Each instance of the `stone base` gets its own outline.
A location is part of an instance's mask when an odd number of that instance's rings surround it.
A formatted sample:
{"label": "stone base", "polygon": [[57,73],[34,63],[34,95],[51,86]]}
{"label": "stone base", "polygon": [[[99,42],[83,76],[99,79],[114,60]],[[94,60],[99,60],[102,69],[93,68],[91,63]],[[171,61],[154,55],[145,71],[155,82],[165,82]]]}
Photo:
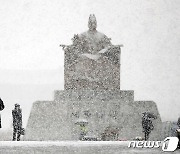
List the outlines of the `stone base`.
{"label": "stone base", "polygon": [[161,140],[161,130],[162,124],[161,120],[156,104],[152,101],[134,101],[134,91],[104,91],[82,90],[65,90],[63,91],[55,91],[54,101],[38,101],[33,104],[30,116],[28,122],[26,130],[25,140],[78,140],[80,132],[79,126],[75,123],[80,119],[86,119],[88,122],[87,128],[88,130],[88,135],[93,136],[100,138],[102,137],[102,134],[108,127],[113,130],[118,130],[119,136],[113,136],[115,137],[110,136],[105,139],[110,140],[131,140],[138,136],[143,137],[142,129],[142,125],[141,121],[142,113],[147,111],[153,113],[157,115],[157,119],[153,120],[154,128],[150,135],[150,140]]}

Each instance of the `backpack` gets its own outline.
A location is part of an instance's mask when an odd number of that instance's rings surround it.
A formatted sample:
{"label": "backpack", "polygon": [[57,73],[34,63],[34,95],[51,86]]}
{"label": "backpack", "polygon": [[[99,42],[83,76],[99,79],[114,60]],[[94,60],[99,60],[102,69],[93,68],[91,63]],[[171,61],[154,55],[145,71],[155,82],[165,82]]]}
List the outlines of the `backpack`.
{"label": "backpack", "polygon": [[5,107],[3,102],[0,97],[0,111],[2,111]]}

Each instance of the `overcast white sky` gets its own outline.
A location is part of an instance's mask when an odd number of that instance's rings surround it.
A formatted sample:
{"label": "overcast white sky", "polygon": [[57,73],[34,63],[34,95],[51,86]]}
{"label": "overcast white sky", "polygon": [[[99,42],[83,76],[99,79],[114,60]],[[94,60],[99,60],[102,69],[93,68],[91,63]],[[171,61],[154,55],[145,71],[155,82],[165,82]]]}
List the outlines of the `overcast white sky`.
{"label": "overcast white sky", "polygon": [[6,108],[1,114],[4,128],[9,127],[11,122],[11,111],[14,103],[20,103],[23,109],[24,121],[26,125],[32,103],[37,100],[53,100],[53,90],[63,88],[63,75],[64,53],[58,44],[71,44],[71,39],[73,35],[87,30],[87,23],[89,14],[94,13],[97,19],[99,31],[104,33],[111,38],[113,44],[124,44],[121,56],[121,90],[135,90],[135,100],[154,100],[157,104],[163,121],[170,120],[176,120],[180,113],[180,14],[180,0],[98,0],[94,1],[88,0],[11,0],[0,0],[0,96],[5,101]]}

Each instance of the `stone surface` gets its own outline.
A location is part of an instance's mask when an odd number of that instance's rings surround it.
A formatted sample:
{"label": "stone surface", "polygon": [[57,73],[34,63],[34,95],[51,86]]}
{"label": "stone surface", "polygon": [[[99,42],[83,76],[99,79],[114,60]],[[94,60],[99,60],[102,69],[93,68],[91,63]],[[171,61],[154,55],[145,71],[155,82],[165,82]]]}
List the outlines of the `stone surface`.
{"label": "stone surface", "polygon": [[[142,113],[146,111],[154,113],[158,118],[153,121],[155,127],[150,136],[151,140],[161,140],[161,121],[156,104],[151,101],[142,101],[134,102],[134,91],[104,91],[82,90],[77,91],[75,90],[66,90],[64,91],[55,91],[54,101],[50,102],[42,101],[34,102],[26,130],[25,140],[77,140],[80,133],[80,129],[75,123],[79,118],[87,119],[88,123],[87,130],[88,128],[88,135],[92,136],[96,136],[101,139],[101,135],[107,127],[118,128],[119,137],[115,140],[122,140],[120,139],[131,140],[138,136],[142,136],[143,138],[141,119]],[[113,137],[108,139],[113,140]]]}
{"label": "stone surface", "polygon": [[177,131],[176,131],[178,128],[177,122],[173,122],[168,121],[164,122],[162,124],[162,134],[163,136],[161,137],[165,138],[171,136],[177,136]]}
{"label": "stone surface", "polygon": [[54,102],[55,101],[49,102],[51,101],[39,101],[34,103],[33,104],[33,105],[28,122],[26,129],[25,140],[65,140],[70,139],[71,133],[70,135],[70,130],[69,123],[67,117],[67,113],[68,111],[66,107],[66,104]]}
{"label": "stone surface", "polygon": [[[115,63],[108,58],[107,56],[97,55],[89,55],[85,56],[85,54],[80,56],[76,59],[74,59],[72,63],[68,60],[73,55],[68,53],[70,51],[65,51],[65,68],[64,72],[65,78],[64,76],[65,81],[65,85],[64,87],[66,90],[71,89],[86,89],[99,90],[120,89],[120,68],[119,59],[117,63]],[[87,57],[90,56],[88,57],[95,56],[99,56],[97,60],[92,59]],[[117,57],[120,57],[120,50],[119,48],[119,53],[117,53]]]}

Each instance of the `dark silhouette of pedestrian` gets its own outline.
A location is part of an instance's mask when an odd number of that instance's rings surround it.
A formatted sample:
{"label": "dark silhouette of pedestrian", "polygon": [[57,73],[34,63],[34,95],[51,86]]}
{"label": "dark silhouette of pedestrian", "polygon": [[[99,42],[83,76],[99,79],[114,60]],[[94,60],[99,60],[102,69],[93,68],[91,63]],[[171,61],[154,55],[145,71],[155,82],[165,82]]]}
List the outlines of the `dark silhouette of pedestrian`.
{"label": "dark silhouette of pedestrian", "polygon": [[177,123],[177,124],[180,129],[180,118],[179,116]]}
{"label": "dark silhouette of pedestrian", "polygon": [[[0,99],[0,111],[2,111],[5,107],[3,102],[1,98]],[[1,114],[0,117],[0,128],[2,128],[1,123]]]}
{"label": "dark silhouette of pedestrian", "polygon": [[147,112],[144,112],[142,118],[142,126],[144,134],[145,141],[146,140],[150,139],[149,138],[149,135],[154,128],[154,126],[151,119],[156,119],[157,117],[151,113]]}
{"label": "dark silhouette of pedestrian", "polygon": [[20,141],[21,132],[22,126],[22,111],[19,104],[15,104],[15,108],[12,110],[13,122],[13,141],[16,141],[16,135],[17,137],[17,141]]}
{"label": "dark silhouette of pedestrian", "polygon": [[177,123],[178,129],[176,130],[178,139],[179,139],[178,146],[179,150],[180,148],[180,118],[179,116]]}

